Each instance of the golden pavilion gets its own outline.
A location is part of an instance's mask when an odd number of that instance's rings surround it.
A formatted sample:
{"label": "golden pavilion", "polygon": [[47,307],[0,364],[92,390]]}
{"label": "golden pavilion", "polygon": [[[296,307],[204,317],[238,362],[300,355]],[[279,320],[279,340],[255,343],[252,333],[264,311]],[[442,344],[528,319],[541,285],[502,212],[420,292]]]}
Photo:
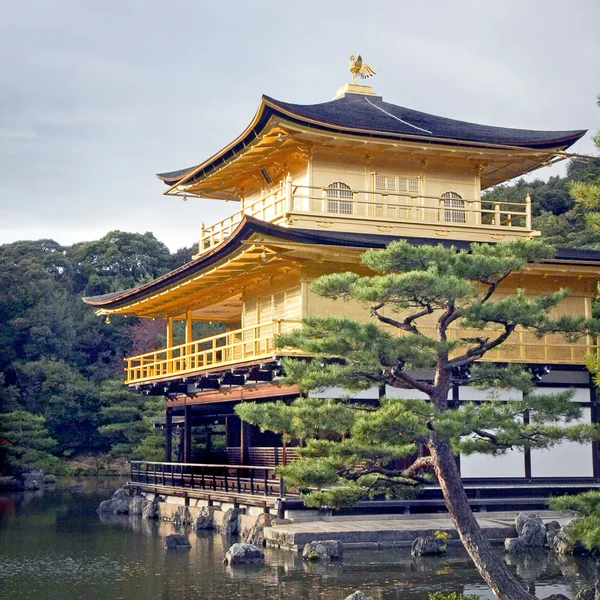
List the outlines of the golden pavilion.
{"label": "golden pavilion", "polygon": [[[239,421],[233,410],[236,402],[290,400],[301,394],[299,388],[280,384],[281,358],[294,352],[274,349],[274,337],[301,326],[303,317],[340,313],[365,321],[370,316],[362,306],[322,299],[311,291],[310,283],[322,274],[352,270],[362,272],[360,253],[402,237],[415,244],[449,244],[466,249],[472,241],[485,242],[535,237],[529,196],[521,202],[485,201],[481,191],[565,158],[565,152],[585,131],[537,131],[480,125],[425,113],[384,101],[370,86],[353,83],[340,87],[333,100],[311,105],[292,104],[263,96],[249,126],[231,143],[197,165],[157,176],[168,186],[165,194],[203,202],[205,198],[227,200],[237,205],[237,211],[217,223],[201,227],[198,251],[190,263],[135,289],[84,299],[102,315],[126,315],[167,321],[166,347],[126,359],[126,383],[147,393],[166,396],[166,463],[135,463],[138,485],[183,487],[198,494],[229,494],[237,489],[238,496],[283,497],[282,487],[269,487],[273,468],[282,461],[280,437]],[[584,421],[595,420],[594,389],[583,361],[595,342],[589,338],[572,344],[555,335],[539,339],[520,331],[503,347],[486,355],[486,360],[526,363],[539,373],[540,386],[554,389],[575,388],[574,401],[582,404]],[[565,478],[594,479],[598,474],[595,446],[567,443],[546,451],[507,452],[503,457],[460,457],[461,472],[465,480],[545,481]],[[572,292],[561,307],[564,312],[589,315],[600,272],[600,250],[559,249],[554,259],[533,266],[502,283],[506,293],[522,287],[531,295],[567,286]],[[201,321],[224,323],[224,333],[195,340],[193,324]],[[456,389],[456,400],[485,400],[467,382]],[[365,399],[415,392],[373,388],[357,395]],[[178,321],[185,332],[184,342],[175,344],[173,333]],[[195,432],[204,431],[201,451],[194,447]],[[322,397],[334,397],[344,390],[324,390]],[[264,481],[255,473],[254,469],[264,468]],[[218,476],[210,472],[224,464]],[[239,469],[233,481],[230,467]]]}

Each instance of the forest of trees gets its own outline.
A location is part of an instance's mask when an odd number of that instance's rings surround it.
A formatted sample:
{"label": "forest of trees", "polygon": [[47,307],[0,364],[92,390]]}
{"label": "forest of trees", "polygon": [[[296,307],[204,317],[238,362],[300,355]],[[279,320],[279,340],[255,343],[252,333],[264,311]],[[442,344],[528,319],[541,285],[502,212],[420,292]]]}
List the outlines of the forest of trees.
{"label": "forest of trees", "polygon": [[194,248],[185,248],[173,254],[150,233],[138,234],[115,231],[96,241],[63,246],[51,240],[21,241],[0,246],[0,420],[0,469],[6,471],[35,465],[51,470],[65,470],[72,458],[99,455],[157,458],[163,456],[161,432],[153,428],[150,419],[163,414],[164,399],[142,395],[123,385],[123,357],[164,345],[164,323],[116,316],[109,325],[94,314],[94,310],[82,302],[81,297],[112,292],[144,283],[190,260]]}
{"label": "forest of trees", "polygon": [[[113,231],[99,240],[63,246],[51,240],[22,241],[0,246],[0,413],[0,472],[36,465],[52,470],[67,469],[70,461],[78,457],[108,456],[153,459],[163,456],[161,431],[152,427],[151,418],[163,415],[163,398],[145,396],[123,385],[123,357],[164,346],[164,323],[115,316],[109,325],[81,301],[81,297],[106,293],[139,285],[189,261],[194,248],[184,248],[173,254],[150,233],[138,234]],[[523,200],[527,193],[531,193],[535,227],[541,230],[545,239],[556,246],[600,247],[600,231],[585,219],[585,209],[573,200],[570,193],[571,182],[592,182],[600,179],[600,160],[572,161],[568,166],[566,176],[528,182],[522,180],[485,192],[485,199]]]}

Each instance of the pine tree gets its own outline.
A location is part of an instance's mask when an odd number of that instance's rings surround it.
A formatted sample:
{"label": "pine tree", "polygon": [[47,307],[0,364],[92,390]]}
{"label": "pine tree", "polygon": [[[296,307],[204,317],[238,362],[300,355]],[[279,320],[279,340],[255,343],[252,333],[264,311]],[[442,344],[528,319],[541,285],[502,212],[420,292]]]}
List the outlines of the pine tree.
{"label": "pine tree", "polygon": [[[593,178],[587,181],[579,181],[571,183],[570,188],[570,192],[575,201],[583,206],[587,210],[586,219],[587,223],[596,229],[600,229],[600,179]],[[600,150],[600,130],[598,130],[592,138],[597,149]],[[597,103],[600,108],[600,94],[597,99]]]}
{"label": "pine tree", "polygon": [[19,409],[11,412],[1,414],[0,425],[0,473],[4,465],[12,473],[33,468],[39,468],[53,472],[58,466],[58,459],[50,453],[57,447],[56,441],[52,438],[46,426],[46,422],[43,416],[33,414],[27,411]]}
{"label": "pine tree", "polygon": [[[417,246],[398,240],[383,250],[366,251],[361,261],[376,275],[363,277],[351,272],[322,276],[311,287],[321,297],[342,301],[355,300],[367,306],[373,320],[362,324],[343,317],[306,318],[303,329],[278,337],[277,346],[297,348],[313,356],[311,360],[289,359],[285,361],[286,383],[297,383],[305,391],[337,386],[350,390],[386,385],[415,390],[415,399],[388,398],[372,404],[341,400],[299,399],[291,405],[242,403],[236,410],[244,420],[283,432],[300,441],[299,459],[281,470],[288,482],[302,489],[318,488],[304,497],[308,504],[344,505],[365,497],[399,495],[403,489],[413,494],[423,484],[437,480],[461,540],[488,586],[503,600],[531,599],[494,551],[472,514],[456,462],[456,455],[476,452],[499,455],[513,448],[548,448],[564,439],[587,441],[598,436],[597,426],[574,424],[580,412],[567,393],[542,396],[533,393],[532,373],[520,365],[477,362],[506,341],[517,328],[540,335],[563,332],[570,340],[598,328],[596,322],[577,316],[552,317],[553,309],[569,294],[564,288],[550,294],[528,296],[523,290],[497,297],[498,286],[528,263],[549,259],[555,251],[545,243],[521,241],[471,245],[470,252],[442,246]],[[524,393],[518,400],[459,404],[450,401],[454,384],[476,385],[483,389],[518,389]]]}

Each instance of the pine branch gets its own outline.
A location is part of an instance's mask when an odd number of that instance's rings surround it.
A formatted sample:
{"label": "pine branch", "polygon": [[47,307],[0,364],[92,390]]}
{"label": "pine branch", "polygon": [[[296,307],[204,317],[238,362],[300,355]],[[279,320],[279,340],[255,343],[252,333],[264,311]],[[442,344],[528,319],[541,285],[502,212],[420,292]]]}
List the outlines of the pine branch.
{"label": "pine branch", "polygon": [[414,324],[414,321],[433,312],[433,308],[428,303],[424,309],[407,317],[404,321],[399,321],[382,315],[377,311],[386,305],[383,301],[371,307],[370,311],[371,315],[378,319],[381,322],[418,335],[422,334]]}
{"label": "pine branch", "polygon": [[472,431],[481,438],[489,442],[495,446],[499,448],[512,448],[512,444],[501,442],[499,441],[497,436],[488,431],[477,428]]}
{"label": "pine branch", "polygon": [[434,390],[434,386],[430,384],[420,381],[407,374],[400,365],[400,368],[392,368],[390,371],[390,376],[392,380],[397,379],[401,381],[409,387],[415,389],[424,393],[428,395],[432,394]]}
{"label": "pine branch", "polygon": [[[355,481],[366,475],[381,475],[386,478],[390,483],[404,485],[417,485],[429,483],[428,479],[417,474],[422,471],[433,472],[433,460],[431,456],[417,458],[409,467],[402,469],[388,469],[382,466],[375,464],[370,464],[359,470],[353,470],[347,469],[338,472],[338,475],[344,479],[351,481]],[[398,481],[394,478],[401,478],[407,480],[406,482]]]}
{"label": "pine branch", "polygon": [[490,340],[486,338],[475,338],[479,340],[477,347],[470,349],[462,355],[448,361],[446,368],[450,369],[470,364],[485,355],[486,353],[500,345],[513,333],[517,325],[516,323],[503,323],[504,327],[504,331],[494,339]]}

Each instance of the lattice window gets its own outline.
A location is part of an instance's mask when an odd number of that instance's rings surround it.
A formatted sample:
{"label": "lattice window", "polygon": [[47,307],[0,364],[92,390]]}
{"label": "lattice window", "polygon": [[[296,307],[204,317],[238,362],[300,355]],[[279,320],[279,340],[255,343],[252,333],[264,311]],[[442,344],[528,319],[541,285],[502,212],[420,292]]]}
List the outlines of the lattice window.
{"label": "lattice window", "polygon": [[419,177],[391,177],[380,175],[375,175],[375,187],[376,191],[403,192],[419,192]]}
{"label": "lattice window", "polygon": [[331,213],[346,214],[353,214],[353,207],[352,203],[353,195],[350,187],[344,183],[340,182],[335,182],[327,187],[327,212]]}
{"label": "lattice window", "polygon": [[441,198],[443,199],[444,211],[444,218],[445,222],[458,223],[466,223],[466,217],[465,202],[459,194],[453,191],[442,194]]}

